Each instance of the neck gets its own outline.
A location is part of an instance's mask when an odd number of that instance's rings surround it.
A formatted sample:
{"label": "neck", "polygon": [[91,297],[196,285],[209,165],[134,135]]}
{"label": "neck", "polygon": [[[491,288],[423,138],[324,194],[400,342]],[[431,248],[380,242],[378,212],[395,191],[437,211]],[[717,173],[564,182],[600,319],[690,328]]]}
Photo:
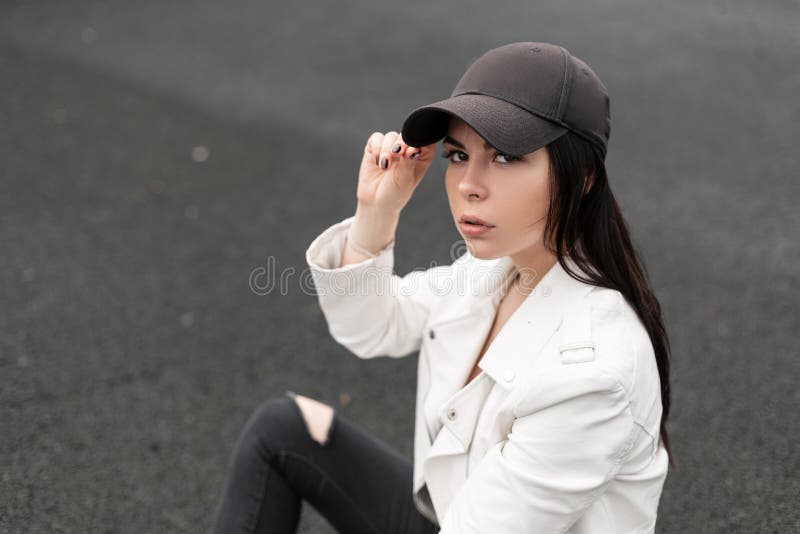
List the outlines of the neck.
{"label": "neck", "polygon": [[557,258],[555,254],[548,251],[541,246],[533,249],[529,249],[510,255],[516,272],[511,287],[512,289],[525,295],[529,295],[544,276],[557,262]]}

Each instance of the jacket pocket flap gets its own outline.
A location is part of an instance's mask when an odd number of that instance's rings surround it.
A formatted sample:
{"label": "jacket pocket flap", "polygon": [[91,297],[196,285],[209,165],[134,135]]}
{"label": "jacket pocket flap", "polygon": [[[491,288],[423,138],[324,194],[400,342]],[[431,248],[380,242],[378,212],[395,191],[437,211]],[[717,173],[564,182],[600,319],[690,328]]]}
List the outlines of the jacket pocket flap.
{"label": "jacket pocket flap", "polygon": [[577,363],[591,361],[595,359],[594,348],[594,343],[590,341],[582,341],[584,342],[579,342],[563,344],[558,347],[561,354],[561,360],[563,364]]}

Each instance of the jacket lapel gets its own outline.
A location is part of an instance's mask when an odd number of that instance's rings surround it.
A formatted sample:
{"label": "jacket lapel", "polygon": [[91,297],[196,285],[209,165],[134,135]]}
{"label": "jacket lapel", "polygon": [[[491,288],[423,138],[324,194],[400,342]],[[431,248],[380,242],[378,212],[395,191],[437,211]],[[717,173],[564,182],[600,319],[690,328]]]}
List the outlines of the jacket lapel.
{"label": "jacket lapel", "polygon": [[[485,390],[472,386],[478,381],[478,377],[464,388],[464,384],[491,329],[497,308],[513,272],[513,265],[509,257],[492,260],[477,260],[467,254],[468,258],[461,258],[459,262],[465,262],[466,269],[456,276],[466,275],[467,284],[462,276],[457,298],[451,300],[430,324],[428,334],[436,340],[435,361],[431,362],[433,371],[431,379],[435,385],[431,390],[432,397],[427,404],[430,411],[425,414],[430,440],[437,449],[434,453],[458,453],[457,444],[461,443],[462,452],[468,445],[467,435],[477,417]],[[455,442],[447,442],[441,431],[443,422],[449,422],[458,429]],[[447,418],[447,411],[452,406],[461,417],[454,419]],[[439,441],[433,441],[439,435]]]}
{"label": "jacket lapel", "polygon": [[[469,296],[466,300],[457,302],[439,315],[438,319],[429,325],[438,339],[441,350],[446,352],[446,376],[436,376],[437,386],[444,400],[457,393],[470,393],[462,388],[491,329],[501,300],[506,293],[516,271],[511,258],[507,256],[492,260],[478,260],[467,253],[463,259],[469,284],[464,286]],[[539,281],[532,292],[511,316],[487,349],[478,366],[503,388],[511,389],[520,371],[531,365],[533,359],[559,327],[564,309],[573,298],[580,298],[594,287],[571,277],[557,262]],[[564,260],[572,270],[587,277],[568,255]]]}
{"label": "jacket lapel", "polygon": [[[556,263],[542,278],[531,293],[511,316],[488,348],[478,365],[502,387],[510,391],[518,377],[531,367],[543,347],[560,327],[563,315],[570,305],[587,294],[594,286],[572,278],[560,264]],[[588,276],[567,256],[564,260],[572,270],[582,276]]]}
{"label": "jacket lapel", "polygon": [[[462,485],[468,476],[467,469],[468,452],[474,435],[476,423],[486,399],[493,388],[500,386],[507,394],[524,373],[528,372],[544,346],[560,327],[563,315],[571,303],[587,294],[595,286],[573,279],[558,262],[540,279],[533,291],[512,315],[492,342],[478,365],[483,371],[475,380],[462,387],[489,332],[499,304],[516,272],[510,257],[506,256],[489,262],[486,272],[489,284],[484,286],[484,291],[472,289],[475,298],[469,301],[468,313],[432,324],[431,328],[438,328],[443,351],[447,351],[447,378],[435,384],[448,399],[437,408],[438,432],[423,462],[423,474],[436,514],[442,518],[450,504],[454,491]],[[564,260],[572,270],[582,276],[587,275],[567,256]],[[483,260],[472,260],[484,265]]]}

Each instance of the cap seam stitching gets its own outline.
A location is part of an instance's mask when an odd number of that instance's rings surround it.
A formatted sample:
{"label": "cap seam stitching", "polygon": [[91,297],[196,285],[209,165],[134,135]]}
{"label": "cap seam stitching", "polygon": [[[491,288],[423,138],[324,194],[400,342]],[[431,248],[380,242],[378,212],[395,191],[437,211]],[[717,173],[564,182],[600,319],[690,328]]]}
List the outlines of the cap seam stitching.
{"label": "cap seam stitching", "polygon": [[528,112],[555,123],[563,127],[567,127],[567,125],[558,119],[552,117],[547,113],[537,109],[532,109],[528,106],[508,97],[501,97],[496,95],[474,90],[469,90],[452,96],[460,96],[468,94],[474,94],[483,96],[487,96],[501,100],[514,105]]}
{"label": "cap seam stitching", "polygon": [[564,72],[562,85],[558,105],[555,114],[555,118],[561,119],[561,111],[564,104],[569,82],[571,81],[570,74],[568,52],[563,47],[559,47],[562,53],[564,64]]}

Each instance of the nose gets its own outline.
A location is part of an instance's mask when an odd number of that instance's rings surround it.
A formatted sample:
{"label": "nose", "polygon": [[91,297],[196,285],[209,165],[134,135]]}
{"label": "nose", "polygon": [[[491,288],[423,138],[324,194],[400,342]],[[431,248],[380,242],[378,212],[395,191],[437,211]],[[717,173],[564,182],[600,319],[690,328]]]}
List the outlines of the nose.
{"label": "nose", "polygon": [[481,169],[475,164],[468,161],[466,167],[459,181],[458,188],[459,192],[465,197],[469,199],[474,199],[485,198],[488,192],[483,182],[481,175]]}

